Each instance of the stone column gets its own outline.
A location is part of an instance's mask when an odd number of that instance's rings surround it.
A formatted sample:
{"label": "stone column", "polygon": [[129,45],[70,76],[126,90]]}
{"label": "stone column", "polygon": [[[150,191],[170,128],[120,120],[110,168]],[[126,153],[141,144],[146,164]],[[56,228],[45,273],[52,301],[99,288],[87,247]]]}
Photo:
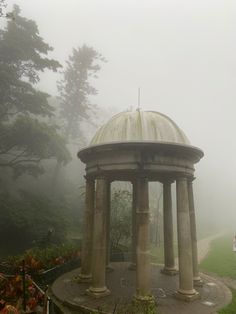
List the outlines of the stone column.
{"label": "stone column", "polygon": [[172,206],[171,184],[172,182],[169,180],[167,180],[163,182],[163,217],[164,239],[164,267],[162,271],[162,273],[169,275],[174,275],[178,272],[177,271],[175,267],[174,246],[173,239],[173,227]]}
{"label": "stone column", "polygon": [[109,272],[113,270],[113,269],[110,265],[110,231],[111,207],[111,182],[109,181],[107,181],[107,196],[106,213],[106,270]]}
{"label": "stone column", "polygon": [[137,186],[136,181],[133,181],[132,184],[133,187],[132,192],[132,258],[131,263],[129,267],[130,270],[136,270],[136,251],[137,235],[136,216],[136,206],[137,190]]}
{"label": "stone column", "polygon": [[93,230],[93,226],[94,204],[95,184],[94,180],[88,179],[86,179],[86,184],[85,207],[84,219],[83,238],[82,246],[81,267],[81,272],[79,276],[81,281],[86,282],[86,281],[90,281],[92,277],[91,271],[92,261],[92,252]]}
{"label": "stone column", "polygon": [[106,257],[106,216],[107,194],[107,182],[105,178],[98,178],[96,186],[96,202],[94,214],[94,228],[93,239],[92,262],[92,283],[87,292],[89,294],[93,296],[98,298],[110,294],[110,291],[107,289],[105,281]]}
{"label": "stone column", "polygon": [[135,299],[139,301],[148,301],[153,302],[153,299],[150,295],[150,262],[149,239],[149,207],[148,184],[148,178],[139,177],[137,180],[137,195],[136,199],[137,205],[136,209],[137,217],[137,259],[136,282],[136,294]]}
{"label": "stone column", "polygon": [[198,260],[197,239],[196,225],[195,212],[194,203],[193,188],[192,183],[193,179],[192,178],[188,180],[188,189],[189,201],[190,221],[191,234],[192,248],[193,269],[193,275],[194,285],[198,286],[202,286],[203,282],[200,277],[199,275]]}
{"label": "stone column", "polygon": [[188,189],[188,183],[186,177],[181,177],[177,179],[177,220],[178,240],[179,274],[179,288],[176,294],[177,297],[184,300],[189,301],[193,300],[199,297],[199,295],[193,287],[193,279],[192,256],[192,249],[191,242],[190,223],[189,206]]}

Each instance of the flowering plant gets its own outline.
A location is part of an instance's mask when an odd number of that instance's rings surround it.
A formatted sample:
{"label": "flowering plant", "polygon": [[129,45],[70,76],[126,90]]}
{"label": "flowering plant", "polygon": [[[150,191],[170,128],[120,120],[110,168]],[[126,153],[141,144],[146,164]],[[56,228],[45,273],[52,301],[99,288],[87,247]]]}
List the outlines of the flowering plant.
{"label": "flowering plant", "polygon": [[12,266],[16,269],[20,269],[23,260],[25,260],[25,264],[26,266],[27,272],[32,273],[39,273],[56,266],[61,265],[67,262],[80,257],[80,252],[77,247],[71,244],[65,245],[52,245],[48,247],[42,249],[37,247],[26,251],[23,256],[13,256],[9,257],[7,263]]}
{"label": "flowering plant", "polygon": [[[22,309],[23,297],[23,279],[21,275],[17,274],[13,276],[8,277],[0,273],[0,314],[7,313],[17,314],[20,313]],[[26,305],[26,312],[30,312],[34,311],[38,307],[42,307],[44,300],[44,294],[37,288],[29,275],[25,275],[25,283]]]}

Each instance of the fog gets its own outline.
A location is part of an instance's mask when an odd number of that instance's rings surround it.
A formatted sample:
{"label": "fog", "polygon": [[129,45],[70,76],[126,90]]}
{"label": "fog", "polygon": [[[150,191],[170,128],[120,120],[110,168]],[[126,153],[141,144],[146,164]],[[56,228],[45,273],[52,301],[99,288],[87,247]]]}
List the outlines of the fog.
{"label": "fog", "polygon": [[[14,3],[19,4],[23,16],[35,20],[38,25],[40,34],[55,50],[50,55],[64,64],[72,49],[85,44],[92,46],[106,58],[107,62],[103,64],[98,79],[93,81],[99,93],[91,99],[100,109],[101,114],[98,118],[98,125],[104,122],[115,113],[132,108],[136,110],[138,89],[141,88],[141,109],[159,111],[173,119],[185,133],[193,146],[201,148],[206,156],[196,166],[195,197],[199,223],[215,221],[223,228],[236,228],[235,191],[236,163],[235,159],[236,147],[235,141],[236,127],[235,119],[236,49],[235,35],[236,31],[236,3],[232,0],[157,0],[83,0],[8,0],[8,9]],[[44,73],[38,87],[52,95],[57,95],[56,81],[60,78],[59,73]],[[95,129],[89,132],[90,137]]]}

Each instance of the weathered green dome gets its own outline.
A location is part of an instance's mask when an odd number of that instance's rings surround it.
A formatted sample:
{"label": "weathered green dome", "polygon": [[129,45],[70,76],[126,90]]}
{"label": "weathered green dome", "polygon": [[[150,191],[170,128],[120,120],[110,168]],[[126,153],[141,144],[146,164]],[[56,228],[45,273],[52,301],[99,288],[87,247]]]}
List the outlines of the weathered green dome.
{"label": "weathered green dome", "polygon": [[187,145],[191,144],[183,132],[175,123],[175,122],[168,117],[158,112],[152,111],[145,111],[137,110],[135,111],[129,111],[120,113],[114,116],[105,124],[97,131],[90,144],[91,145],[98,145],[107,143],[118,142],[131,142],[135,141],[142,142],[148,141],[155,142],[162,142],[175,143]]}

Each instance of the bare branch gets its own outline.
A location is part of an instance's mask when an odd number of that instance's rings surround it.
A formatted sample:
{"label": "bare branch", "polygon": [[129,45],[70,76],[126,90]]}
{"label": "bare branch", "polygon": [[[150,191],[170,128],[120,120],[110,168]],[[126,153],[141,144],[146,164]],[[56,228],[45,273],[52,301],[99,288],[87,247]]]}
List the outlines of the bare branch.
{"label": "bare branch", "polygon": [[6,149],[2,151],[0,151],[0,155],[4,155],[9,154],[7,155],[11,155],[13,154],[8,152],[13,149],[16,145],[17,144],[14,144],[12,145]]}
{"label": "bare branch", "polygon": [[14,164],[14,161],[21,157],[26,156],[28,155],[25,155],[25,154],[27,150],[28,149],[26,149],[22,151],[11,160],[8,162],[12,164],[13,162]]}
{"label": "bare branch", "polygon": [[11,163],[10,165],[14,166],[15,165],[22,163],[38,163],[43,159],[41,158],[37,158],[33,159],[22,159]]}

